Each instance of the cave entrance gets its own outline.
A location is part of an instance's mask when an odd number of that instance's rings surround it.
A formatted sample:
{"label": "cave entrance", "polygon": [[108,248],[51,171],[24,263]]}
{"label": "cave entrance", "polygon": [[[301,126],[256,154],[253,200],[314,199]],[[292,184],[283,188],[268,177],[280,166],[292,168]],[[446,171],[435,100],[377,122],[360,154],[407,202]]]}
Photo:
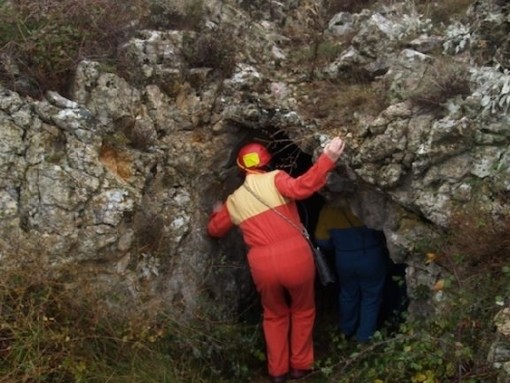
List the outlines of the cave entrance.
{"label": "cave entrance", "polygon": [[[385,328],[392,332],[396,330],[398,325],[404,319],[402,314],[406,312],[408,304],[405,281],[406,264],[395,264],[391,259],[385,243],[384,233],[379,231],[384,243],[386,259],[388,269],[378,324],[379,329]],[[307,171],[313,164],[312,156],[304,152],[283,132],[279,131],[269,134],[270,139],[265,138],[261,140],[264,141],[272,155],[272,168],[284,170],[294,177],[298,177]],[[328,286],[322,286],[317,279],[316,290],[317,320],[335,324],[339,315],[338,301],[339,287],[338,283]],[[309,198],[296,202],[302,222],[314,240],[314,235],[320,212],[327,200],[321,193],[316,193]],[[335,270],[334,256],[330,254],[331,267]]]}

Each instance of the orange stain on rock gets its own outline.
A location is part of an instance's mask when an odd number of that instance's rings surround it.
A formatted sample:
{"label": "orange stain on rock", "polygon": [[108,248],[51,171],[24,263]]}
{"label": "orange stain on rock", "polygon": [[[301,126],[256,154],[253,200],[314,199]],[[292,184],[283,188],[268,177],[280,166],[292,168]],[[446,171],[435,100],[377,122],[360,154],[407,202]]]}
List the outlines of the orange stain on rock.
{"label": "orange stain on rock", "polygon": [[100,150],[99,154],[99,158],[101,162],[109,171],[113,173],[119,177],[126,182],[132,175],[131,165],[131,161],[128,155],[120,151],[109,145],[103,145]]}

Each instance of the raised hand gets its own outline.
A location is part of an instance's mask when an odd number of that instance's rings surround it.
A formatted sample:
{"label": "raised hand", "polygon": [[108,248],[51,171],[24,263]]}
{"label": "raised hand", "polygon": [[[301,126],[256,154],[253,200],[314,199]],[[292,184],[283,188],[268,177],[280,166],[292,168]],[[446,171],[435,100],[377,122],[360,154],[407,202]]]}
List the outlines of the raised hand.
{"label": "raised hand", "polygon": [[345,144],[345,142],[339,137],[335,137],[326,145],[323,151],[323,153],[327,155],[333,162],[336,162],[340,157],[344,150]]}

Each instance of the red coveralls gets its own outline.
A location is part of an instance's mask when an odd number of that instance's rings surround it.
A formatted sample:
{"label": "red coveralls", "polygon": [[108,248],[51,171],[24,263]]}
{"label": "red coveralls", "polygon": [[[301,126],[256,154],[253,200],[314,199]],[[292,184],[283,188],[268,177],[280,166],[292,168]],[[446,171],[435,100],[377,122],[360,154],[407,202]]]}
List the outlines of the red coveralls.
{"label": "red coveralls", "polygon": [[[255,286],[260,294],[263,311],[263,327],[266,343],[269,375],[278,376],[288,373],[290,368],[299,369],[311,369],[314,361],[312,332],[315,316],[314,285],[315,271],[312,255],[308,243],[297,229],[255,198],[247,189],[241,186],[229,196],[220,210],[212,214],[208,226],[208,233],[215,237],[222,237],[235,225],[240,227],[245,242],[249,248],[247,256]],[[304,174],[295,179],[283,171],[278,170],[265,173],[247,174],[244,182],[267,204],[281,213],[300,226],[300,219],[294,199],[306,199],[325,185],[327,173],[335,167],[335,163],[323,153],[311,168]],[[291,304],[287,303],[285,291],[291,296]]]}

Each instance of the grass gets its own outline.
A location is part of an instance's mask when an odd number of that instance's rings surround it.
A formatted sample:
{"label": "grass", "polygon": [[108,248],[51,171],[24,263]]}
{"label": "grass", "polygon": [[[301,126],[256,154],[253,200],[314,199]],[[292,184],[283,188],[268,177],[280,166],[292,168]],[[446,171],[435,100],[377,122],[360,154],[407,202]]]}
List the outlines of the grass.
{"label": "grass", "polygon": [[466,66],[444,59],[436,59],[428,68],[418,86],[408,93],[407,97],[414,105],[419,107],[423,111],[440,113],[444,111],[447,101],[457,96],[464,97],[471,94],[469,72]]}
{"label": "grass", "polygon": [[380,89],[376,83],[364,83],[363,80],[357,81],[345,82],[316,81],[306,85],[306,94],[299,98],[301,100],[301,113],[308,118],[322,120],[321,124],[326,131],[329,127],[356,126],[356,114],[367,114],[375,116],[387,107],[387,101],[383,89]]}
{"label": "grass", "polygon": [[454,20],[458,20],[464,16],[468,8],[475,1],[471,0],[450,0],[446,1],[426,0],[419,1],[416,1],[417,9],[420,13],[424,14],[425,18],[430,18],[434,25],[448,25]]}
{"label": "grass", "polygon": [[[203,314],[187,320],[177,319],[169,313],[142,308],[128,316],[113,316],[105,311],[101,299],[73,268],[49,271],[41,262],[43,256],[17,269],[4,270],[0,288],[1,319],[0,326],[0,382],[142,382],[146,383],[209,382],[263,382],[267,381],[260,307],[256,298],[242,316],[228,320],[218,320],[210,306]],[[492,320],[499,307],[494,304],[494,297],[509,295],[510,269],[505,267],[510,247],[509,222],[497,223],[485,215],[460,212],[452,220],[452,232],[446,233],[443,241],[436,241],[435,257],[423,256],[424,262],[431,259],[445,270],[444,293],[448,296],[435,315],[428,318],[405,316],[398,321],[386,323],[367,346],[343,339],[337,331],[336,291],[334,287],[317,287],[317,317],[315,329],[315,343],[317,371],[305,381],[350,383],[359,382],[421,383],[494,381],[496,373],[487,363],[486,358],[493,337]],[[497,249],[489,246],[497,237],[500,243]],[[481,235],[490,242],[478,241]]]}
{"label": "grass", "polygon": [[[74,270],[49,268],[36,251],[33,258],[25,258],[27,254],[13,254],[24,263],[16,267],[4,268],[0,288],[0,382],[40,382],[243,382],[265,380],[265,365],[259,310],[255,306],[252,320],[218,321],[207,313],[187,320],[178,320],[169,313],[145,311],[143,307],[129,316],[114,318],[105,312],[104,302],[81,277],[78,264]],[[438,255],[433,259],[446,275],[441,288],[448,298],[432,318],[408,318],[395,328],[381,330],[370,345],[362,347],[336,335],[336,312],[334,306],[334,292],[319,290],[322,306],[318,312],[316,331],[318,372],[307,381],[415,383],[494,381],[496,373],[487,363],[486,358],[493,335],[492,320],[499,308],[494,301],[495,297],[507,297],[509,292],[510,272],[507,266],[510,247],[510,223],[505,221],[497,223],[485,214],[472,210],[458,213],[452,220],[451,229],[440,242],[426,252]],[[8,2],[0,1],[0,51],[11,56],[30,80],[27,94],[39,94],[49,87],[66,88],[74,67],[79,59],[86,55],[109,59],[115,42],[126,37],[125,23],[139,16],[127,8],[106,8],[118,3],[95,0],[80,1],[47,1],[48,9],[38,8],[40,2],[18,1],[16,8],[7,8]],[[384,92],[362,79],[339,83],[315,81],[307,89],[301,105],[305,117],[322,120],[325,128],[353,124],[356,113],[376,114],[386,107]],[[432,76],[425,89],[418,89],[411,97],[416,104],[439,108],[448,98],[467,93],[464,72],[439,63],[431,72]],[[190,67],[209,65],[229,75],[235,66],[235,51],[221,50],[223,41],[206,35],[187,41],[186,54]],[[438,24],[463,14],[472,1],[458,0],[445,2],[421,1],[422,9]],[[140,247],[147,248],[155,241],[146,241],[150,233],[156,238],[162,222],[149,216],[152,226],[141,225],[137,233]],[[338,46],[318,40],[315,55],[307,53],[307,58],[328,61],[338,54]],[[191,20],[185,20],[184,8],[165,10],[166,14],[179,13],[178,25],[199,25],[201,18],[201,2],[195,1]],[[123,169],[124,160],[105,145],[101,158],[119,170]],[[363,2],[352,1],[342,5],[354,11]],[[331,1],[327,6],[340,11],[342,4]],[[136,11],[144,14],[144,5],[134,1]],[[2,72],[2,83],[15,80]],[[424,297],[434,293],[425,285]],[[161,25],[166,20],[153,20],[154,25]],[[226,29],[220,37],[225,38],[229,33]],[[21,85],[12,82],[13,90]],[[107,45],[95,45],[103,40]]]}
{"label": "grass", "polygon": [[147,27],[198,28],[203,18],[202,0],[185,1],[181,0],[162,1],[156,0],[131,0],[125,1],[103,0],[49,0],[43,1],[19,0],[14,2],[0,1],[0,53],[9,64],[0,68],[0,81],[9,88],[21,94],[39,98],[48,90],[54,90],[65,96],[69,96],[69,89],[76,67],[82,59],[94,60],[114,68],[118,66],[120,72],[126,64],[119,49],[121,45],[135,34],[137,30]]}

